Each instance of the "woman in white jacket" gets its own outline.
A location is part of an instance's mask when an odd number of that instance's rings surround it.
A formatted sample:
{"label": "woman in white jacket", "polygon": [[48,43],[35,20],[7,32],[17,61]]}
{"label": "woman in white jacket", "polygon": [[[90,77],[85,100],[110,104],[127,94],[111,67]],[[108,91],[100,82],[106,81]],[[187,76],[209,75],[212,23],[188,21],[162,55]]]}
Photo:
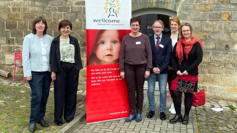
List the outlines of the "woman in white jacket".
{"label": "woman in white jacket", "polygon": [[35,131],[36,123],[40,123],[42,127],[48,127],[47,123],[44,121],[44,117],[46,109],[46,105],[49,94],[50,84],[51,80],[51,76],[49,62],[50,49],[51,43],[53,39],[51,36],[46,34],[47,28],[47,24],[46,20],[42,17],[38,17],[33,21],[32,28],[32,33],[29,34],[25,36],[23,43],[23,50],[22,54],[23,62],[23,66],[24,76],[29,83],[31,88],[31,111],[29,123],[30,123],[29,127],[29,131],[33,132]]}

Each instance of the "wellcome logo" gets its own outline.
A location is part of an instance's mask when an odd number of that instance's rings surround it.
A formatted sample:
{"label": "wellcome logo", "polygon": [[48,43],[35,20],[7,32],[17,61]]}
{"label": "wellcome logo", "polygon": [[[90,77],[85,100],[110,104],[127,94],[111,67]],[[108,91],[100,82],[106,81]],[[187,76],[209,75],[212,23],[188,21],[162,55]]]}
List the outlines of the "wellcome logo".
{"label": "wellcome logo", "polygon": [[118,17],[119,9],[120,9],[119,5],[118,0],[111,0],[111,2],[108,0],[106,0],[105,7],[104,6],[105,13],[109,13],[108,18],[111,17]]}
{"label": "wellcome logo", "polygon": [[105,6],[104,8],[106,15],[107,18],[103,18],[103,17],[100,19],[93,19],[93,22],[96,23],[98,24],[96,25],[114,25],[123,26],[123,24],[120,24],[120,19],[118,17],[119,11],[120,9],[119,4],[119,0],[106,0]]}

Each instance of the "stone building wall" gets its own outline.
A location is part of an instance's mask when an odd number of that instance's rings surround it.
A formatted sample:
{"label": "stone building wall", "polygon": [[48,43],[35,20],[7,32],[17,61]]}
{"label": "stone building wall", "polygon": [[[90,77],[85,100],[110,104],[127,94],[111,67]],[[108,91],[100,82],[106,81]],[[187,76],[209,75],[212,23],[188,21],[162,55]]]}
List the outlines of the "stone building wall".
{"label": "stone building wall", "polygon": [[[3,69],[13,73],[13,68],[14,68],[13,64],[14,62],[13,58],[13,54],[15,50],[21,50],[23,41],[25,35],[31,33],[33,19],[39,16],[43,16],[47,20],[48,26],[47,33],[55,38],[57,36],[61,33],[57,30],[58,24],[62,19],[67,19],[71,21],[73,25],[71,35],[75,37],[79,40],[80,45],[83,64],[84,69],[81,70],[79,78],[80,80],[79,85],[80,89],[85,89],[86,77],[86,48],[85,13],[85,0],[1,0],[0,3],[0,69]],[[22,73],[22,69],[17,69],[17,75],[21,80]]]}
{"label": "stone building wall", "polygon": [[[178,18],[183,22],[190,22],[194,29],[194,36],[201,40],[203,43],[204,54],[203,61],[200,66],[199,87],[205,89],[208,97],[237,101],[237,42],[237,0],[146,0],[148,1],[140,0],[132,0],[132,10],[133,12],[141,10],[160,8],[177,12]],[[86,49],[85,16],[85,0],[0,0],[0,69],[8,70],[13,74],[13,52],[16,50],[21,50],[24,36],[31,32],[31,24],[33,19],[38,16],[42,16],[46,18],[49,28],[47,33],[55,37],[58,35],[57,27],[60,20],[67,19],[73,22],[72,36],[74,36],[79,39],[81,50],[81,57],[82,55],[84,69],[80,73],[80,80],[79,84],[80,89],[85,89],[86,77]],[[22,77],[22,70],[18,69],[17,75]]]}
{"label": "stone building wall", "polygon": [[237,0],[182,0],[179,7],[177,11],[178,17],[184,22],[188,22],[192,24],[194,29],[194,36],[201,40],[203,44],[204,53],[203,60],[200,66],[199,86],[207,91],[208,95],[209,96],[220,99],[234,100],[237,101],[237,32]]}

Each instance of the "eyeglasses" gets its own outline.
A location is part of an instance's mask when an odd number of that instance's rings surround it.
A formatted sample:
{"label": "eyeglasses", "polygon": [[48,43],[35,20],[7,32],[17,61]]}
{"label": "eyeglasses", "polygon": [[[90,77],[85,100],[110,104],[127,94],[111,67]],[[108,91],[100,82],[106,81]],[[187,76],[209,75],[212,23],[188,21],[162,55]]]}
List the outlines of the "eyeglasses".
{"label": "eyeglasses", "polygon": [[182,30],[182,32],[190,32],[190,30]]}
{"label": "eyeglasses", "polygon": [[157,28],[160,29],[164,27],[157,27],[153,26],[153,28]]}

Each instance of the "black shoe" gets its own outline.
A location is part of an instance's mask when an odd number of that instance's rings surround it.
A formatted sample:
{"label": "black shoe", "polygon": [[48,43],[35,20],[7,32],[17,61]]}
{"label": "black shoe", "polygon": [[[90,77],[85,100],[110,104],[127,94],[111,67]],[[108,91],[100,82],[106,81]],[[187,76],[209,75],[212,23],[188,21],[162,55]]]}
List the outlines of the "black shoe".
{"label": "black shoe", "polygon": [[168,121],[172,124],[176,124],[175,123],[183,121],[182,120],[182,115],[175,115],[174,118],[170,119],[170,121]]}
{"label": "black shoe", "polygon": [[42,127],[48,127],[48,124],[43,120],[38,121],[39,125],[40,123]]}
{"label": "black shoe", "polygon": [[183,119],[182,120],[182,124],[187,125],[189,120],[189,116],[188,115],[184,115]]}
{"label": "black shoe", "polygon": [[160,112],[160,119],[162,120],[166,120],[166,116],[164,112]]}
{"label": "black shoe", "polygon": [[35,132],[35,130],[36,124],[30,124],[29,127],[29,131],[31,132]]}
{"label": "black shoe", "polygon": [[66,120],[67,124],[68,123],[72,122],[70,120]]}
{"label": "black shoe", "polygon": [[57,126],[62,126],[64,124],[61,122],[56,123]]}
{"label": "black shoe", "polygon": [[150,110],[147,116],[147,118],[152,118],[154,116],[155,112],[156,111],[152,111]]}

